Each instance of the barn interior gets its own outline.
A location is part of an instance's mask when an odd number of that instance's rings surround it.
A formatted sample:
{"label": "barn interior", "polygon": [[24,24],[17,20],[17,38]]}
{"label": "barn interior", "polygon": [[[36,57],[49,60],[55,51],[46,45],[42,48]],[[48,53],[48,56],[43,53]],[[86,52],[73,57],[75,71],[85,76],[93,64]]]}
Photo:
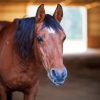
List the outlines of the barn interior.
{"label": "barn interior", "polygon": [[[66,16],[65,16],[65,20],[63,22],[62,23],[62,27],[64,22],[66,19],[66,23],[64,25],[67,24],[65,28],[66,30],[67,25],[69,25],[66,31],[68,34],[66,41],[65,39],[64,48],[64,54],[63,59],[64,57],[64,63],[66,66],[68,70],[68,77],[66,81],[63,86],[57,87],[51,84],[51,83],[47,77],[45,70],[41,77],[40,82],[39,91],[36,100],[42,100],[40,99],[47,100],[96,100],[100,100],[100,0],[0,0],[0,20],[12,21],[16,18],[21,18],[35,15],[34,11],[30,10],[33,9],[41,4],[45,4],[45,5],[49,10],[47,11],[52,12],[53,10],[50,11],[49,7],[55,10],[55,6],[59,3],[63,6],[64,10],[71,11],[70,13],[64,13],[65,15],[74,14],[69,17],[68,21]],[[74,23],[76,18],[77,17],[73,18],[74,22],[71,22],[70,18],[75,14],[78,15],[76,8],[80,9],[79,8],[82,10],[79,10],[81,15],[78,16],[82,16],[82,20],[78,20],[78,22]],[[19,92],[15,92],[13,96],[13,100],[23,100],[23,94]],[[82,24],[79,24],[81,28],[80,31],[77,31],[74,33],[75,30],[71,31],[70,32],[71,28],[70,28],[73,24],[77,24],[80,23]],[[78,32],[78,37],[75,37],[75,33],[77,34],[77,32]],[[69,10],[66,8],[70,8],[72,7],[74,9]],[[83,41],[78,42],[77,38],[78,39]],[[80,27],[78,26],[75,28],[77,29]],[[75,26],[71,27],[74,28]]]}

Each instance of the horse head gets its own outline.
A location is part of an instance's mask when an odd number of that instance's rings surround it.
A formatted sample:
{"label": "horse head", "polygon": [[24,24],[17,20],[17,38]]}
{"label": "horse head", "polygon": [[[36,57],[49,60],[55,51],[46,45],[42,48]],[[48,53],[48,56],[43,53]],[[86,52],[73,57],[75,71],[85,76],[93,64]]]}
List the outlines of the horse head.
{"label": "horse head", "polygon": [[35,49],[34,47],[36,55],[38,55],[40,60],[41,60],[42,64],[46,70],[49,78],[52,82],[53,83],[57,86],[58,86],[64,83],[65,80],[67,76],[67,72],[66,68],[63,63],[63,43],[66,37],[65,33],[64,33],[63,29],[60,25],[61,19],[62,21],[63,13],[62,6],[59,4],[58,4],[56,9],[53,15],[54,16],[48,15],[50,14],[45,14],[45,11],[43,3],[42,5],[40,5],[37,11],[35,19],[34,37],[34,43]]}

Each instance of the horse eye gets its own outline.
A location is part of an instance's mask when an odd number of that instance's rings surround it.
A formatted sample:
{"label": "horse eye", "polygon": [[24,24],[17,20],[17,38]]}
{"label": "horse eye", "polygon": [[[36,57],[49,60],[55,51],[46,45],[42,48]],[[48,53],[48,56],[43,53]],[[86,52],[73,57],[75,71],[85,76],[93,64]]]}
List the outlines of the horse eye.
{"label": "horse eye", "polygon": [[64,36],[63,41],[66,39],[66,36]]}
{"label": "horse eye", "polygon": [[40,36],[38,36],[37,39],[39,43],[42,42],[43,42],[43,38]]}

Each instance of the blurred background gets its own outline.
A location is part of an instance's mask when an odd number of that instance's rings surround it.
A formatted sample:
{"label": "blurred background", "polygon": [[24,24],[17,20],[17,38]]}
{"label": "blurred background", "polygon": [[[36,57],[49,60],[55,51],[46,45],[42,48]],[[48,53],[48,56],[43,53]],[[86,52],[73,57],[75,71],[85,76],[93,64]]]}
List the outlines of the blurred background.
{"label": "blurred background", "polygon": [[[49,81],[45,72],[42,74],[40,82],[39,90],[37,98],[37,100],[100,100],[100,0],[0,0],[0,20],[3,20],[12,21],[16,18],[21,18],[26,17],[35,16],[37,8],[40,4],[44,3],[45,7],[46,13],[53,14],[57,4],[59,3],[63,6],[64,16],[62,21],[61,24],[66,34],[67,38],[64,43],[64,51],[63,49],[64,55],[64,63],[66,66],[68,70],[68,77],[64,85],[60,87],[56,87],[52,85],[50,81]],[[14,92],[13,100],[23,100],[23,94],[18,92]]]}

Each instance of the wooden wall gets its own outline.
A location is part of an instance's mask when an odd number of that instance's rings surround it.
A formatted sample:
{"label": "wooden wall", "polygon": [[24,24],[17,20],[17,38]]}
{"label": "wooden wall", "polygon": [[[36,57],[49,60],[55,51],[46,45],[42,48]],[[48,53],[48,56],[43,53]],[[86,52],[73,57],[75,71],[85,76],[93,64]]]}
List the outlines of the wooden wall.
{"label": "wooden wall", "polygon": [[27,4],[23,3],[22,4],[20,3],[21,4],[17,3],[10,3],[12,4],[8,3],[0,3],[0,20],[7,20],[11,21],[15,18],[22,18],[24,15],[25,17],[26,9]]}
{"label": "wooden wall", "polygon": [[100,48],[100,6],[96,7],[95,7],[88,10],[88,47],[91,48]]}
{"label": "wooden wall", "polygon": [[[95,7],[88,9],[88,47],[91,48],[100,48],[100,6],[96,7]],[[26,3],[0,3],[0,20],[7,20],[11,21],[15,18],[21,18],[25,16],[26,12],[26,8],[28,4]]]}

